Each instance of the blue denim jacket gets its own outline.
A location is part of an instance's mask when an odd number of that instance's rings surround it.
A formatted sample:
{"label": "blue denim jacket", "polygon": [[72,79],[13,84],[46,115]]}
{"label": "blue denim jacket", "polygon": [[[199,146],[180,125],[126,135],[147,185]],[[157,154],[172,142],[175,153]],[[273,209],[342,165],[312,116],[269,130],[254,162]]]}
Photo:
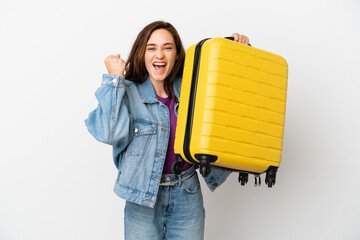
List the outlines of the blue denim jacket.
{"label": "blue denim jacket", "polygon": [[[150,80],[148,78],[143,84],[137,84],[116,75],[104,74],[101,86],[96,92],[96,96],[99,102],[97,108],[91,112],[85,122],[90,133],[99,141],[113,146],[113,159],[118,171],[118,175],[115,184],[114,191],[120,197],[132,202],[152,207],[154,206],[156,199],[168,145],[170,129],[169,112],[166,106],[157,99],[154,89]],[[211,191],[223,183],[229,175],[230,171],[212,168],[210,175],[204,179]],[[173,84],[174,93],[180,100],[181,79],[176,79]],[[178,103],[175,107],[176,116],[178,113]]]}

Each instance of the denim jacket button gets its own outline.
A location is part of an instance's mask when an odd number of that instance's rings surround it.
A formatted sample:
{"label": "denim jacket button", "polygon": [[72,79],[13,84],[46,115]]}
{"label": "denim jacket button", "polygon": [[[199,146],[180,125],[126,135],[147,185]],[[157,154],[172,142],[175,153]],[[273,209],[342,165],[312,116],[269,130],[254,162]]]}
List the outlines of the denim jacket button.
{"label": "denim jacket button", "polygon": [[138,127],[136,125],[134,132],[137,133],[138,131]]}

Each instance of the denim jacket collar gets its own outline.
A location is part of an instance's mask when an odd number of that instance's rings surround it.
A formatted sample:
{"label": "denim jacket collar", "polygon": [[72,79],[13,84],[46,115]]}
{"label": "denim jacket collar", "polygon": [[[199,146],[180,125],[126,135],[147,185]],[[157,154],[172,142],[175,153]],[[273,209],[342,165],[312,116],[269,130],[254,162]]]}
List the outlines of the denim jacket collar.
{"label": "denim jacket collar", "polygon": [[[145,81],[141,84],[139,84],[139,87],[138,87],[141,99],[143,103],[153,103],[158,102],[158,98],[157,97],[153,86],[149,78],[147,77]],[[180,78],[176,78],[173,83],[173,85],[174,93],[178,100],[179,98],[180,100],[181,81],[181,79]]]}
{"label": "denim jacket collar", "polygon": [[176,78],[173,83],[173,87],[175,96],[176,96],[179,102],[180,99],[181,83],[181,81],[182,83],[181,78]]}
{"label": "denim jacket collar", "polygon": [[143,103],[153,103],[158,102],[158,100],[153,86],[149,78],[147,77],[145,81],[141,84],[140,83],[138,87],[139,91],[141,100]]}

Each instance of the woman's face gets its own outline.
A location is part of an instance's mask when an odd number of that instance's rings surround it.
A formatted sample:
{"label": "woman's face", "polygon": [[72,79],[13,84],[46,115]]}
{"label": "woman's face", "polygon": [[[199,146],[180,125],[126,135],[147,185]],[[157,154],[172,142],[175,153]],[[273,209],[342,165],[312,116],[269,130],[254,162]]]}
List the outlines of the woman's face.
{"label": "woman's face", "polygon": [[149,39],[147,43],[145,54],[145,65],[149,75],[150,81],[164,81],[165,79],[170,73],[174,67],[177,56],[176,48],[174,40],[172,34],[168,31],[164,29],[158,29],[153,32]]}

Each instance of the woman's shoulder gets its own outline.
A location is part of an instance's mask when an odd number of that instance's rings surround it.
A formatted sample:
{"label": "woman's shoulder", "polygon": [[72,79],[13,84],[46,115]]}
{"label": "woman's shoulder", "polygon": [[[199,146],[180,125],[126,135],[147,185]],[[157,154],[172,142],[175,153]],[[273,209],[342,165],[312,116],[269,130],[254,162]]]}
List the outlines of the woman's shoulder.
{"label": "woman's shoulder", "polygon": [[128,87],[132,85],[134,86],[137,84],[132,81],[125,79],[124,78],[124,83],[126,87]]}

